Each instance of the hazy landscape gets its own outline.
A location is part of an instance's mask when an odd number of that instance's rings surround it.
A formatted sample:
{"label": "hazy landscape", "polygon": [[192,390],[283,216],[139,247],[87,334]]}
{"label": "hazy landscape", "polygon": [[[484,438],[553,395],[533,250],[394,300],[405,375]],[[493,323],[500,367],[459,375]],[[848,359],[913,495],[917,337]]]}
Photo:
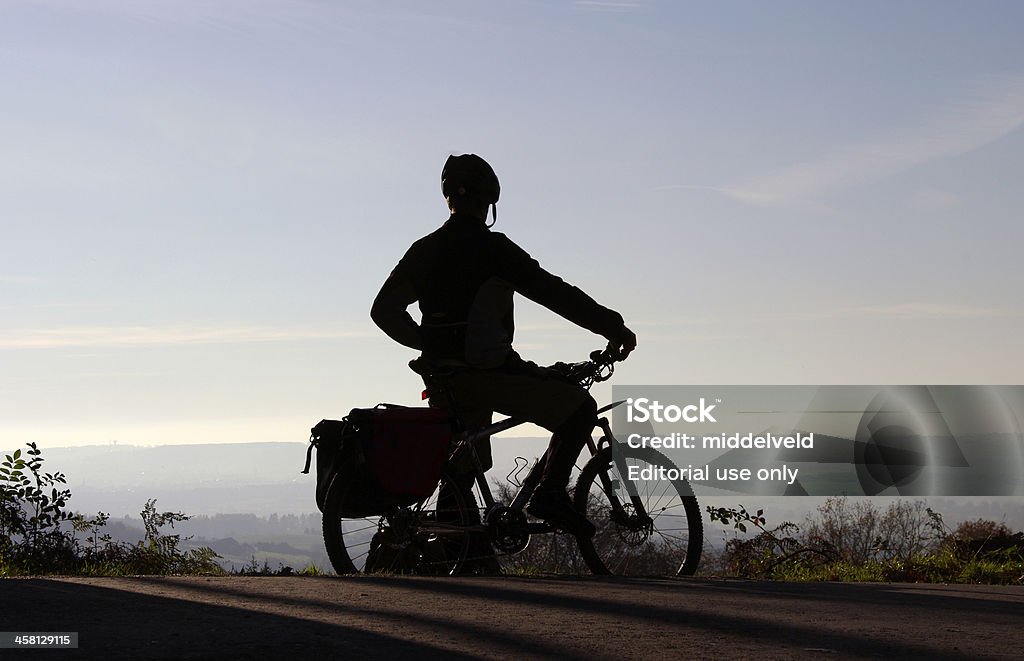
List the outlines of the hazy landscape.
{"label": "hazy landscape", "polygon": [[[190,538],[183,547],[210,546],[221,556],[221,564],[228,569],[267,564],[274,570],[280,566],[329,568],[320,530],[321,520],[314,501],[315,469],[308,475],[301,474],[307,445],[299,442],[172,445],[150,447],[119,444],[42,448],[46,471],[65,473],[72,494],[71,509],[87,514],[103,511],[111,516],[105,532],[125,541],[140,540],[143,528],[139,513],[147,500],[156,498],[158,509],[180,511],[193,517],[175,527],[174,532]],[[1015,530],[1024,528],[1019,498],[933,498],[928,501],[952,526],[963,520],[984,518],[1002,521]],[[701,505],[727,506],[738,503],[765,509],[770,521],[801,520],[823,501],[820,497],[751,497],[701,497]],[[495,468],[489,473],[493,481],[503,482],[518,456],[533,458],[543,451],[547,441],[537,438],[499,438],[494,441]],[[707,545],[718,547],[734,532],[705,522]]]}
{"label": "hazy landscape", "polygon": [[[130,542],[141,539],[143,528],[139,513],[147,500],[156,498],[158,510],[180,511],[193,518],[176,526],[174,532],[190,538],[182,547],[210,546],[222,557],[221,564],[228,569],[266,563],[274,570],[280,565],[300,569],[312,563],[321,568],[329,567],[321,534],[321,519],[314,500],[315,460],[309,475],[301,474],[308,444],[297,442],[144,446],[116,444],[69,447],[43,447],[44,471],[65,473],[71,494],[70,509],[86,514],[104,512],[112,516],[105,530],[115,538]],[[505,438],[495,443],[495,467],[491,478],[502,479],[515,464],[514,449],[531,458],[543,450],[546,440]]]}

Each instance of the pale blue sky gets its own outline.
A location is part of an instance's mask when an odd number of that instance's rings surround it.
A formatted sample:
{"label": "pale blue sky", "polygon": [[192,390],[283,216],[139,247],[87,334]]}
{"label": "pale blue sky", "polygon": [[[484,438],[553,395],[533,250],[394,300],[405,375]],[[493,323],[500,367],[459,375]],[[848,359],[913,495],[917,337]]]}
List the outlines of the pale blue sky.
{"label": "pale blue sky", "polygon": [[[6,2],[0,10],[0,205],[0,444],[164,443],[304,439],[312,422],[380,401],[416,402],[420,385],[404,364],[413,355],[378,332],[367,317],[372,296],[408,244],[446,219],[438,173],[448,153],[476,152],[491,161],[503,183],[498,226],[548,267],[624,314],[639,336],[640,349],[619,371],[616,383],[1020,383],[1024,307],[1019,262],[1024,161],[1024,5],[1016,2],[315,2],[311,1],[161,2]],[[525,301],[519,306],[518,343],[523,354],[541,362],[582,358],[601,341]]]}

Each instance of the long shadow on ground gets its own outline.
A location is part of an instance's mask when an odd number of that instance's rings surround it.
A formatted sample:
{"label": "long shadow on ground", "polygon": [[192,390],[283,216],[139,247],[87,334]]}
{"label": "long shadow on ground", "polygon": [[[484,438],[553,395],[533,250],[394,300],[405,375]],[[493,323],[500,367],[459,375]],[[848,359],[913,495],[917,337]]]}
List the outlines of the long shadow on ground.
{"label": "long shadow on ground", "polygon": [[435,645],[419,643],[391,635],[336,623],[268,613],[253,608],[214,604],[58,580],[36,579],[0,580],[0,629],[7,631],[74,631],[79,633],[79,650],[36,652],[0,650],[0,659],[21,658],[29,654],[40,656],[70,655],[75,658],[131,659],[234,659],[266,661],[274,658],[288,659],[304,653],[316,654],[309,659],[386,658],[448,659],[473,658]]}
{"label": "long shadow on ground", "polygon": [[263,658],[269,654],[314,655],[318,658],[510,658],[514,657],[609,658],[663,656],[730,658],[753,655],[785,658],[822,656],[957,659],[1007,655],[1005,641],[1016,635],[1024,612],[1024,590],[961,586],[796,584],[701,580],[588,578],[482,578],[370,577],[211,578],[23,579],[0,582],[0,621],[4,630],[79,631],[83,653],[108,658]]}

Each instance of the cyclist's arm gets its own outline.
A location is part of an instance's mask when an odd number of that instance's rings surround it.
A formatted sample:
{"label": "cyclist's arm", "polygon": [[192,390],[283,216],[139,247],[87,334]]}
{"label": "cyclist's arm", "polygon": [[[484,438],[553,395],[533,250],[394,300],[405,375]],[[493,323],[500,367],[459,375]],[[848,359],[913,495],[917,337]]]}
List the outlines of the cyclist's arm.
{"label": "cyclist's arm", "polygon": [[403,271],[403,264],[400,262],[385,282],[374,300],[371,310],[371,317],[375,324],[394,340],[413,349],[422,350],[422,343],[420,329],[406,309],[417,300],[417,294],[412,282]]}
{"label": "cyclist's arm", "polygon": [[[583,291],[542,268],[535,259],[502,234],[494,233],[501,244],[502,277],[510,283],[517,292],[583,328],[606,338],[611,342],[623,344],[633,334],[626,327],[622,316],[617,312],[601,305]],[[635,347],[635,335],[631,341]]]}

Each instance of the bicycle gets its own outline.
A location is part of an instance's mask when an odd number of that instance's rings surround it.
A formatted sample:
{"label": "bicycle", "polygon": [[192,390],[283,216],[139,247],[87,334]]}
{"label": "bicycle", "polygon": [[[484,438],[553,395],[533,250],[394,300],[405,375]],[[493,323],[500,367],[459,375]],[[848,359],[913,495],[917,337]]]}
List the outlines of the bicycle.
{"label": "bicycle", "polygon": [[[474,441],[523,424],[524,420],[509,418],[457,436],[436,489],[428,499],[406,506],[394,505],[370,516],[349,518],[341,513],[347,490],[358,487],[336,477],[326,491],[323,509],[323,536],[330,560],[338,575],[373,571],[443,575],[458,574],[479,556],[487,554],[508,555],[522,552],[534,537],[562,532],[542,521],[529,519],[524,510],[544,471],[544,456],[536,460],[524,480],[517,480],[525,465],[507,477],[519,490],[508,504],[496,501],[474,447]],[[663,454],[650,448],[633,449],[615,440],[609,420],[601,415],[619,405],[621,401],[599,408],[597,426],[602,434],[598,441],[588,438],[589,457],[578,476],[573,493],[573,505],[598,528],[593,538],[575,538],[581,558],[593,574],[650,575],[693,575],[700,561],[703,541],[703,526],[699,506],[689,483],[684,480],[659,482],[661,489],[652,489],[650,482],[638,486],[627,479],[630,465],[673,466]],[[610,350],[592,352],[588,361],[559,365],[563,374],[586,388],[613,376],[615,359]],[[458,485],[449,468],[467,454],[476,470],[472,476],[483,508],[467,501],[474,495]],[[432,398],[444,389],[444,371],[414,360],[409,366],[425,376]]]}

